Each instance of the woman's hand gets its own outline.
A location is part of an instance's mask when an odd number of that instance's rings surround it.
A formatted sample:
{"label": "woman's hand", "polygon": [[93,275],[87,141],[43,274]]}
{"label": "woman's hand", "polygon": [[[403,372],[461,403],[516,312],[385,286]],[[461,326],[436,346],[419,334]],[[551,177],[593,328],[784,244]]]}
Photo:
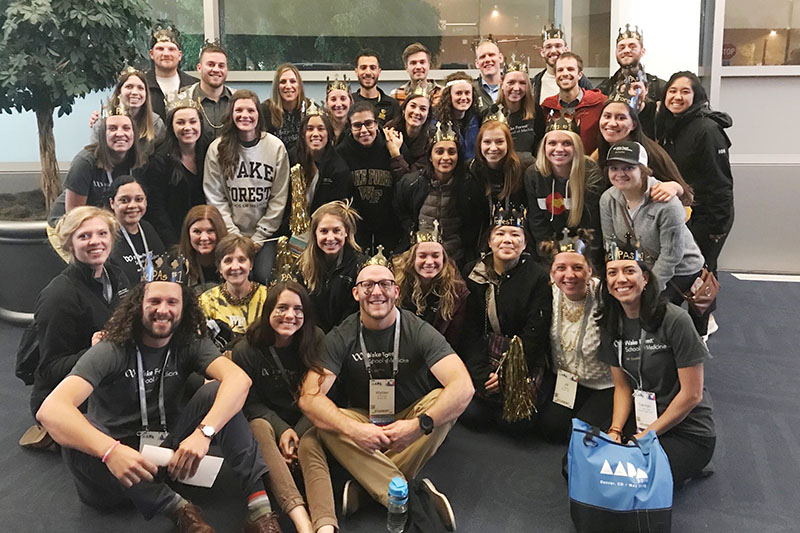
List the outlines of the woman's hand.
{"label": "woman's hand", "polygon": [[500,383],[499,382],[499,377],[497,373],[491,372],[489,375],[489,379],[485,382],[484,386],[487,393],[491,394],[495,394],[499,392]]}
{"label": "woman's hand", "polygon": [[616,429],[610,429],[605,433],[616,442],[621,444],[622,442],[622,435],[620,431]]}
{"label": "woman's hand", "polygon": [[401,155],[400,151],[403,143],[403,134],[393,128],[385,128],[383,129],[386,140],[387,148],[391,157],[397,157]]}
{"label": "woman's hand", "polygon": [[283,432],[279,440],[279,448],[286,462],[290,464],[297,459],[297,450],[299,441],[299,437],[293,428],[289,428]]}
{"label": "woman's hand", "polygon": [[650,195],[652,200],[659,203],[665,203],[670,201],[674,197],[682,195],[684,191],[681,185],[676,182],[670,181],[666,182],[661,182],[657,184],[650,189]]}

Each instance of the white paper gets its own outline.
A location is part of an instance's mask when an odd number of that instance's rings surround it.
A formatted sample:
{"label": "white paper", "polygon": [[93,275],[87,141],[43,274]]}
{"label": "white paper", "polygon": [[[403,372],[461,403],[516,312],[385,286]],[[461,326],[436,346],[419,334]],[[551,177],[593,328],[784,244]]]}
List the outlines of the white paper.
{"label": "white paper", "polygon": [[[211,456],[207,455],[201,460],[195,475],[179,480],[182,483],[190,485],[208,488],[212,487],[221,467],[223,461],[222,457]],[[160,467],[167,465],[175,452],[168,448],[158,447],[150,445],[144,445],[141,453],[147,459]]]}

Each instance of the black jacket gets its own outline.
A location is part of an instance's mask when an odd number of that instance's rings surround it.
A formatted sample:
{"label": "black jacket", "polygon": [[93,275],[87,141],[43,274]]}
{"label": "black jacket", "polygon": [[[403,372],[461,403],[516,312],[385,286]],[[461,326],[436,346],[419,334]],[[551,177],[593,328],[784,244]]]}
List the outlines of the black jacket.
{"label": "black jacket", "polygon": [[[164,98],[163,92],[157,82],[155,75],[155,71],[151,69],[145,73],[146,82],[148,86],[151,100],[151,106],[153,111],[160,116],[166,125],[167,121]],[[179,82],[179,88],[192,85],[199,80],[187,74],[181,70],[178,70]]]}
{"label": "black jacket", "polygon": [[[483,187],[469,172],[465,172],[462,178],[454,180],[453,189],[457,210],[461,215],[461,242],[464,249],[464,263],[473,260],[477,255],[481,233],[488,225],[489,217],[488,204],[485,199]],[[431,179],[428,174],[428,168],[405,175],[397,184],[395,191],[395,206],[401,226],[401,243],[398,250],[404,250],[410,247],[410,232],[418,230],[419,213],[431,190]]]}
{"label": "black jacket", "polygon": [[[316,314],[317,324],[323,331],[327,333],[349,315],[359,310],[358,302],[352,297],[352,292],[359,270],[366,260],[366,256],[356,251],[349,246],[344,246],[341,263],[331,265],[318,282],[314,291],[309,294]],[[298,273],[298,281],[305,286],[302,275]]]}
{"label": "black jacket", "polygon": [[34,415],[45,398],[71,370],[83,353],[90,348],[92,335],[103,328],[120,300],[127,292],[130,285],[126,275],[118,268],[107,261],[106,269],[112,284],[112,298],[110,303],[106,302],[102,294],[102,285],[93,279],[93,272],[87,265],[73,261],[41,291],[36,301],[34,313],[39,345],[40,359],[35,375],[31,399],[31,407]]}
{"label": "black jacket", "polygon": [[[496,289],[496,303],[501,332],[510,339],[516,334],[522,341],[529,373],[533,373],[535,369],[546,366],[550,356],[549,332],[552,312],[552,292],[547,271],[532,259],[527,253],[523,252],[517,265],[500,276],[499,285]],[[459,354],[467,366],[477,390],[482,391],[492,369],[489,362],[487,334],[493,332],[487,320],[486,301],[487,280],[483,272],[490,270],[493,274],[492,255],[488,254],[484,258],[470,264],[464,269],[465,279],[470,292],[467,298],[467,310]]]}
{"label": "black jacket", "polygon": [[732,118],[726,113],[712,110],[704,103],[677,116],[664,109],[664,120],[659,115],[659,124],[664,130],[659,132],[660,143],[674,161],[683,177],[695,191],[692,220],[701,220],[712,228],[712,233],[727,233],[732,227],[734,215],[733,192],[733,179],[730,165],[729,150],[731,143],[724,129],[732,127]]}
{"label": "black jacket", "polygon": [[379,123],[381,128],[389,121],[400,115],[400,107],[397,100],[385,94],[383,90],[378,87],[379,96],[374,99],[366,98],[360,95],[360,90],[356,90],[352,94],[353,103],[365,101],[374,105],[378,112],[376,119]]}

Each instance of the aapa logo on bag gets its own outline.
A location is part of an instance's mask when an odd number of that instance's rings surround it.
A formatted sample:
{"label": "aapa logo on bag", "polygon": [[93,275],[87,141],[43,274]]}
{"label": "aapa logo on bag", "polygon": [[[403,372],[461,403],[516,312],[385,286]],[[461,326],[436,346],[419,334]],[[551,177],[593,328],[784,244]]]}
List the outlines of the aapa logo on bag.
{"label": "aapa logo on bag", "polygon": [[613,471],[607,459],[605,460],[600,472],[602,474],[629,478],[636,481],[638,483],[644,483],[648,480],[648,476],[646,472],[640,468],[636,468],[632,463],[628,462],[624,465],[620,460]]}

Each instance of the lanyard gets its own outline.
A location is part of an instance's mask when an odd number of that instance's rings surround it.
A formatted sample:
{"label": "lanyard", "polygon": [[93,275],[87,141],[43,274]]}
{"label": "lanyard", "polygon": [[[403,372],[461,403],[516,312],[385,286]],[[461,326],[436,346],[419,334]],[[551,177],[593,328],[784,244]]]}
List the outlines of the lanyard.
{"label": "lanyard", "polygon": [[113,179],[112,172],[107,170],[106,173],[108,181],[109,186],[113,183]]}
{"label": "lanyard", "polygon": [[[149,424],[147,409],[147,405],[144,381],[144,376],[142,358],[140,350],[137,345],[137,367],[138,387],[141,417],[142,425],[145,431],[149,430],[148,426]],[[170,354],[170,349],[168,349],[166,355],[160,378],[158,403],[161,427],[164,432],[167,432],[165,405],[164,400],[164,380],[167,366]]]}
{"label": "lanyard", "polygon": [[644,390],[643,383],[642,367],[644,355],[644,348],[646,333],[645,329],[641,329],[639,348],[639,352],[640,356],[638,364],[638,380],[629,372],[624,368],[622,360],[623,354],[624,335],[619,339],[618,350],[618,358],[619,366],[638,386],[640,390]]}
{"label": "lanyard", "polygon": [[289,379],[288,374],[279,357],[274,347],[275,346],[270,346],[269,349],[271,353],[273,360],[275,364],[278,368],[284,380],[287,385],[290,392],[294,389],[293,388]]}
{"label": "lanyard", "polygon": [[[400,310],[395,307],[396,315],[393,351],[393,369],[392,378],[395,378],[398,372],[399,360],[400,323],[401,315]],[[363,335],[363,324],[359,323],[359,340],[366,369],[370,379],[374,379],[372,376],[371,366]]]}
{"label": "lanyard", "polygon": [[[592,300],[592,291],[590,290],[586,297],[584,305],[584,311],[579,334],[578,342],[576,348],[576,370],[584,362],[583,345],[586,330],[588,323],[589,316],[591,313],[593,303]],[[563,293],[560,297],[564,298],[566,297]],[[560,325],[559,323],[559,333],[560,331]]]}
{"label": "lanyard", "polygon": [[[125,228],[121,227],[122,232],[125,239],[127,243],[133,252],[133,256],[139,268],[140,272],[144,270],[144,265],[137,252],[133,244],[129,234]],[[140,224],[137,224],[138,230],[141,236],[144,248],[144,254],[146,257],[149,252],[149,249],[145,234]]]}

